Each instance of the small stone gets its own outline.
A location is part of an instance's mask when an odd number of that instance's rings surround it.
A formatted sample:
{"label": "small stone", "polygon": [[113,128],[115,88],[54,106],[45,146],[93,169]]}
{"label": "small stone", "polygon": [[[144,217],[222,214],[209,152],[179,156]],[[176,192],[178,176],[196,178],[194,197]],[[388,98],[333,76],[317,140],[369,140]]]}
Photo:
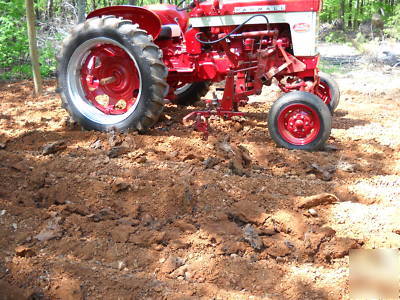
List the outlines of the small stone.
{"label": "small stone", "polygon": [[118,264],[118,270],[121,270],[125,268],[126,267],[126,263],[122,261],[119,261]]}
{"label": "small stone", "polygon": [[20,257],[31,257],[36,255],[36,254],[31,248],[24,246],[19,246],[15,248],[16,255]]}
{"label": "small stone", "polygon": [[114,146],[109,150],[107,154],[109,158],[115,158],[120,156],[129,152],[129,149],[127,147],[123,146]]}
{"label": "small stone", "polygon": [[318,214],[316,210],[312,208],[308,210],[308,212],[311,216],[315,217],[319,215]]}
{"label": "small stone", "polygon": [[316,175],[311,173],[312,174],[308,174],[307,177],[307,178],[311,180],[315,180],[317,178]]}
{"label": "small stone", "polygon": [[153,222],[153,218],[150,214],[146,213],[142,216],[142,222],[144,226],[148,226],[149,225]]}
{"label": "small stone", "polygon": [[173,256],[171,255],[163,264],[163,265],[160,270],[161,272],[169,274],[170,273],[171,273],[179,267],[184,265],[184,260],[178,257]]}
{"label": "small stone", "polygon": [[210,158],[205,159],[203,163],[204,169],[208,169],[212,168],[217,165],[222,161],[216,157],[208,157]]}
{"label": "small stone", "polygon": [[45,155],[53,154],[57,152],[61,151],[67,148],[65,141],[57,141],[48,144],[43,147],[42,154]]}
{"label": "small stone", "polygon": [[18,225],[16,223],[12,223],[12,225],[11,225],[15,231],[16,230],[18,229]]}
{"label": "small stone", "polygon": [[236,132],[238,132],[242,130],[243,129],[243,125],[241,123],[237,122],[234,124],[234,128]]}
{"label": "small stone", "polygon": [[251,224],[247,224],[244,228],[243,230],[244,240],[248,242],[253,248],[257,250],[261,250],[263,246],[263,243],[261,239],[256,231]]}
{"label": "small stone", "polygon": [[147,160],[148,159],[144,156],[139,157],[136,161],[138,163],[145,163]]}
{"label": "small stone", "polygon": [[120,192],[126,190],[130,187],[130,184],[126,182],[121,178],[119,178],[115,180],[111,187],[114,193]]}
{"label": "small stone", "polygon": [[0,143],[0,149],[2,150],[6,148],[6,143]]}
{"label": "small stone", "polygon": [[0,210],[0,216],[1,216],[5,215],[6,211],[7,210]]}
{"label": "small stone", "polygon": [[101,140],[97,140],[91,144],[90,147],[94,149],[102,149],[103,145],[102,146],[102,142]]}
{"label": "small stone", "polygon": [[45,227],[41,230],[39,234],[35,236],[36,239],[40,241],[46,241],[54,239],[59,238],[61,237],[63,233],[62,229],[60,225],[61,221],[61,217],[55,217],[49,221]]}

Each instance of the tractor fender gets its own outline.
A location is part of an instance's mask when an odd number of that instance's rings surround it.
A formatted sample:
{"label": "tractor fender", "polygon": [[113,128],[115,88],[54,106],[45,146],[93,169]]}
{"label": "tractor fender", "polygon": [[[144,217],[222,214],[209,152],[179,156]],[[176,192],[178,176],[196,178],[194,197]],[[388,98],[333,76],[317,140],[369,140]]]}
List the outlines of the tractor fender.
{"label": "tractor fender", "polygon": [[140,7],[125,5],[120,5],[116,6],[112,6],[106,7],[92,11],[87,17],[87,19],[107,15],[111,15],[125,19],[130,20],[134,23],[138,24],[140,28],[146,30],[148,34],[152,36],[154,40],[157,38],[160,33],[162,24],[160,19],[158,15],[151,11],[147,9]]}

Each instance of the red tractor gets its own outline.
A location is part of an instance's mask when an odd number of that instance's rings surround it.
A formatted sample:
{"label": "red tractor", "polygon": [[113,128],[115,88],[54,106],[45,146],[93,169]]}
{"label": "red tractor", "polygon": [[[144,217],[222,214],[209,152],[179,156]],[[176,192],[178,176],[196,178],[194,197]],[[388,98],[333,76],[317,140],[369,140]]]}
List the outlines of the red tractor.
{"label": "red tractor", "polygon": [[319,55],[316,51],[316,41],[318,22],[318,12],[321,7],[321,0],[195,0],[187,4],[184,0],[178,5],[153,5],[145,7],[125,6],[110,6],[90,12],[85,22],[76,26],[65,40],[58,57],[58,82],[63,104],[75,121],[87,130],[129,130],[144,131],[156,123],[167,100],[178,105],[192,105],[207,93],[211,83],[225,81],[225,86],[222,98],[218,99],[215,92],[213,99],[206,100],[207,109],[193,112],[185,117],[184,121],[194,119],[197,129],[207,133],[207,118],[213,115],[229,118],[243,115],[239,108],[247,103],[249,95],[260,95],[264,85],[277,84],[285,94],[273,104],[268,117],[268,126],[271,137],[278,145],[291,149],[317,150],[321,148],[329,137],[331,129],[331,115],[339,102],[339,88],[332,78],[318,70]]}

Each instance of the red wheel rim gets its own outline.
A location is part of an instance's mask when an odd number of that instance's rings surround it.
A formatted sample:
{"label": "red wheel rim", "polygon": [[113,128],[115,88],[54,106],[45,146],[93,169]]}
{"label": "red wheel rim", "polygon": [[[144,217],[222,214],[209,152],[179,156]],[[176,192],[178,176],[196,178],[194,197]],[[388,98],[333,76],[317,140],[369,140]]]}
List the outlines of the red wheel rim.
{"label": "red wheel rim", "polygon": [[138,70],[135,63],[125,50],[115,45],[109,44],[99,44],[91,49],[82,66],[80,74],[80,79],[86,98],[98,109],[104,113],[110,115],[118,115],[126,113],[135,103],[139,94],[140,84],[140,78]]}
{"label": "red wheel rim", "polygon": [[325,104],[329,105],[332,99],[331,92],[329,85],[325,82],[324,81],[320,81],[319,85],[316,88],[316,94]]}
{"label": "red wheel rim", "polygon": [[283,139],[287,142],[294,145],[305,145],[310,143],[315,140],[319,133],[321,125],[319,116],[315,110],[304,104],[297,103],[299,104],[292,104],[287,106],[279,113],[278,118],[278,130]]}

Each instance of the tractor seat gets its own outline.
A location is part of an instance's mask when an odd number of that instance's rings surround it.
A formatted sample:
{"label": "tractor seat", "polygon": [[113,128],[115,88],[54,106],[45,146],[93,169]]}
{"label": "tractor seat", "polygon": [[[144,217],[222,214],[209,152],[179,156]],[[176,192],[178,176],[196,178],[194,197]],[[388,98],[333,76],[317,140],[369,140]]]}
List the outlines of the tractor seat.
{"label": "tractor seat", "polygon": [[161,26],[161,31],[158,37],[157,36],[157,40],[166,40],[171,39],[175,37],[180,37],[181,35],[181,30],[179,25],[177,24],[166,24]]}

